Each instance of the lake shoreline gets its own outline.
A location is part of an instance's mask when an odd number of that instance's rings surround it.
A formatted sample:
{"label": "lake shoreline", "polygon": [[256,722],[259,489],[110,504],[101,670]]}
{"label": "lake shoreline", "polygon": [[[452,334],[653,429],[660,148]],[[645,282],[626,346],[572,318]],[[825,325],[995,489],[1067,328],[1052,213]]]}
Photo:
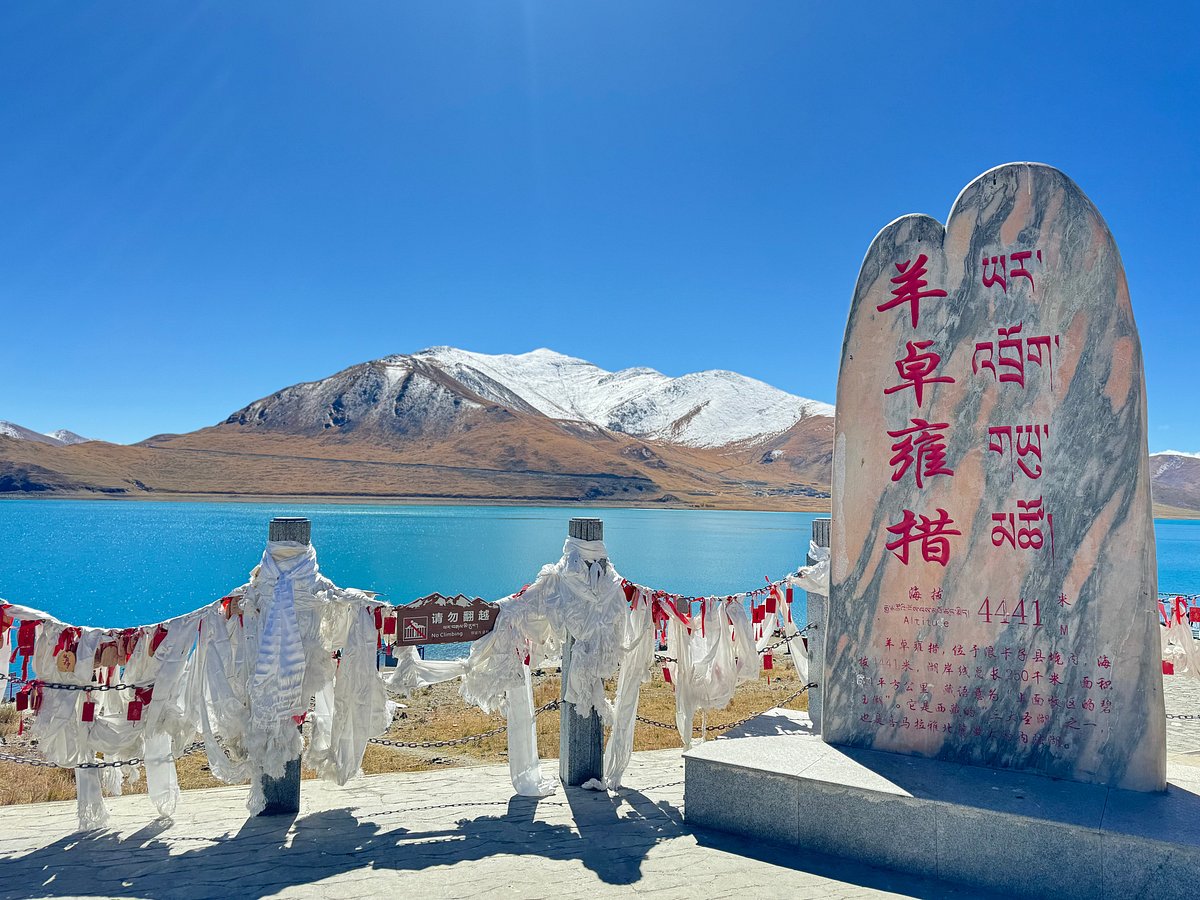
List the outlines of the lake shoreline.
{"label": "lake shoreline", "polygon": [[636,503],[598,499],[538,498],[497,498],[399,495],[393,496],[340,494],[336,495],[296,494],[292,495],[183,493],[166,495],[109,494],[94,492],[14,493],[0,494],[0,501],[80,501],[245,503],[258,504],[268,503],[340,506],[421,507],[435,506],[540,507],[571,509],[606,509],[724,511],[818,513],[831,514],[830,504],[821,500],[788,502],[789,498],[780,498],[778,503],[754,505],[727,502],[699,503],[672,502]]}
{"label": "lake shoreline", "polygon": [[[100,494],[95,492],[15,493],[0,494],[0,502],[36,500],[55,501],[99,501],[244,503],[261,504],[268,503],[334,506],[423,507],[437,506],[538,507],[569,509],[693,510],[701,511],[785,512],[831,514],[831,505],[817,500],[788,502],[788,498],[780,498],[777,503],[755,505],[721,502],[704,504],[698,503],[670,502],[643,504],[604,500],[552,498],[548,499],[452,497],[440,496],[321,495],[225,494],[186,493],[163,495]],[[1157,520],[1200,520],[1200,510],[1154,504],[1152,516]]]}

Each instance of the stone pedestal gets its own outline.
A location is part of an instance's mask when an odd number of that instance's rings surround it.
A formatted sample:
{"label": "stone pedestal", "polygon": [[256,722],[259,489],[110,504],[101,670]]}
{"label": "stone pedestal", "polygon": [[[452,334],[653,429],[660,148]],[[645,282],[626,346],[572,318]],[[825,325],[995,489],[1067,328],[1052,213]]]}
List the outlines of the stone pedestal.
{"label": "stone pedestal", "polygon": [[298,757],[286,762],[284,774],[281,778],[263,777],[263,791],[267,804],[260,815],[293,815],[299,812],[299,801],[301,773],[301,761]]}
{"label": "stone pedestal", "polygon": [[[828,629],[828,597],[814,592],[806,592],[806,625],[812,628],[807,634],[810,678],[818,683],[808,691],[808,710],[811,721],[816,732],[820,733],[823,702],[823,687],[819,681],[823,673],[825,654],[825,636]],[[830,547],[831,519],[823,518],[814,520],[812,524],[812,543],[821,548]],[[810,552],[806,557],[806,565],[811,566],[817,562]]]}
{"label": "stone pedestal", "polygon": [[[560,779],[565,786],[579,786],[592,779],[601,779],[603,771],[603,725],[594,709],[588,717],[579,716],[574,705],[563,700],[560,715]],[[575,640],[568,637],[563,650],[563,672],[569,670],[571,651]]]}
{"label": "stone pedestal", "polygon": [[[579,786],[592,779],[601,779],[603,771],[603,726],[595,710],[587,717],[580,716],[574,705],[563,700],[560,711],[560,779],[566,786]],[[568,534],[572,539],[587,541],[602,541],[604,536],[603,521],[595,518],[574,517],[568,522]],[[560,699],[564,696],[575,639],[568,634],[563,649]],[[607,560],[600,560],[589,564],[607,567]]]}
{"label": "stone pedestal", "polygon": [[1170,764],[1165,793],[1128,791],[1024,773],[870,750],[835,747],[818,738],[805,714],[775,708],[721,739],[705,743],[685,753],[685,817],[691,825],[709,827],[835,856],[1012,895],[1069,898],[1122,897],[1195,898],[1200,875],[1200,767]]}

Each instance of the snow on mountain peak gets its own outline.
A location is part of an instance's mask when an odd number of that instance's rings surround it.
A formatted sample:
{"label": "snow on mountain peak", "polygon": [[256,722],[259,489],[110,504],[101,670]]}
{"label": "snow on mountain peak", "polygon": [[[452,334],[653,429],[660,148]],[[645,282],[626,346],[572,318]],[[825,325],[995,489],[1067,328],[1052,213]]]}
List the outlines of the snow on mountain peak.
{"label": "snow on mountain peak", "polygon": [[58,429],[45,436],[52,438],[65,446],[86,443],[93,440],[66,429]]}
{"label": "snow on mountain peak", "polygon": [[555,419],[588,423],[632,435],[698,447],[715,447],[743,441],[754,441],[777,435],[808,416],[833,416],[833,406],[792,395],[758,380],[725,370],[710,370],[673,378],[646,366],[611,372],[584,360],[543,348],[520,354],[482,354],[445,346],[428,348],[409,357],[389,357],[383,361],[392,366],[407,358],[434,364],[484,398],[496,403],[509,403],[514,395],[540,413]]}
{"label": "snow on mountain peak", "polygon": [[92,439],[83,437],[66,429],[60,429],[48,434],[43,434],[8,421],[0,421],[0,435],[9,438],[54,446],[64,446],[87,442]]}

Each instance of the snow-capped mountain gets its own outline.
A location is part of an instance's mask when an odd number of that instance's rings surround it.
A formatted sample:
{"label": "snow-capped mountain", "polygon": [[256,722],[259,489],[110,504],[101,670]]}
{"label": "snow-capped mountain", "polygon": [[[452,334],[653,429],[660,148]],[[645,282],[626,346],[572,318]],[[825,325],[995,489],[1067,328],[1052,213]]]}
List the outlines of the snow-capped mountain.
{"label": "snow-capped mountain", "polygon": [[93,440],[66,429],[58,429],[48,434],[47,437],[53,438],[62,445],[67,446],[84,443]]}
{"label": "snow-capped mountain", "polygon": [[347,369],[321,381],[293,386],[235,413],[227,422],[241,425],[304,424],[347,431],[375,423],[404,433],[449,427],[464,415],[495,406],[691,447],[708,448],[765,440],[783,433],[805,418],[833,415],[833,406],[789,394],[755,379],[726,371],[708,371],[672,378],[647,367],[610,372],[588,362],[543,349],[516,355],[488,355],[440,346],[409,355],[395,355]]}
{"label": "snow-capped mountain", "polygon": [[1150,458],[1150,468],[1155,502],[1183,509],[1200,509],[1200,453],[1168,450],[1152,454]]}
{"label": "snow-capped mountain", "polygon": [[1156,460],[1160,465],[1178,465],[1178,459],[1200,459],[1200,453],[1172,450],[1166,450],[1150,454],[1152,460]]}
{"label": "snow-capped mountain", "polygon": [[0,421],[0,436],[54,446],[65,446],[88,442],[90,439],[65,429],[60,429],[48,434],[43,434],[8,421]]}

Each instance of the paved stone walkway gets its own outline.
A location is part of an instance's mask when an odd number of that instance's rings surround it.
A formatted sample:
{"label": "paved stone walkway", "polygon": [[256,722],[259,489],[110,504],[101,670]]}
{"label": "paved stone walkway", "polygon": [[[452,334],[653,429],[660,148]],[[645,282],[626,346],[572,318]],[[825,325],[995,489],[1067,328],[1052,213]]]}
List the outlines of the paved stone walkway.
{"label": "paved stone walkway", "polygon": [[506,768],[490,766],[425,774],[372,776],[342,789],[305,781],[299,818],[246,818],[245,787],[185,792],[174,825],[152,822],[153,808],[144,795],[112,799],[113,830],[90,835],[76,835],[74,802],[5,808],[0,816],[0,897],[326,897],[341,900],[367,896],[586,898],[648,894],[664,897],[857,898],[892,896],[963,898],[979,896],[965,889],[688,827],[682,820],[682,763],[678,750],[635,754],[626,789],[617,797],[571,789],[540,801],[512,796]]}
{"label": "paved stone walkway", "polygon": [[[1167,743],[1168,753],[1174,761],[1200,765],[1200,719],[1177,719],[1167,718]],[[1163,676],[1166,711],[1169,715],[1200,715],[1200,679],[1187,676]]]}
{"label": "paved stone walkway", "polygon": [[[174,824],[151,821],[155,812],[145,795],[110,799],[114,827],[106,832],[77,835],[74,802],[40,804],[0,809],[0,899],[35,897],[327,897],[342,900],[365,896],[587,898],[641,894],[695,898],[755,898],[980,897],[978,892],[690,827],[682,820],[682,763],[678,750],[635,753],[622,794],[615,797],[572,789],[541,800],[513,797],[505,766],[360,778],[344,789],[305,781],[299,818],[246,818],[244,787],[185,792]],[[1172,760],[1200,765],[1200,720],[1168,720],[1168,748]],[[1200,715],[1200,680],[1167,677],[1167,712]]]}

